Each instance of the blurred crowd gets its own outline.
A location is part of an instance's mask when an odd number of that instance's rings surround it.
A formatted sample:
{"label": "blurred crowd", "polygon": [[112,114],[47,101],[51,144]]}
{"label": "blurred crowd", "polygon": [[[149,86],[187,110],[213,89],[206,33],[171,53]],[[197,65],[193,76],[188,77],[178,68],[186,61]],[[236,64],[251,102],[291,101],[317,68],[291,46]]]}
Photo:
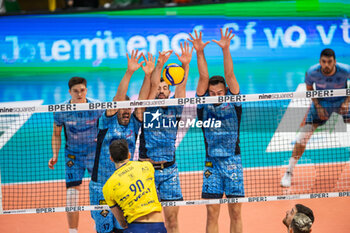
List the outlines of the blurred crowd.
{"label": "blurred crowd", "polygon": [[[50,12],[58,11],[73,10],[71,11],[87,10],[106,9],[131,8],[135,7],[135,8],[147,6],[154,7],[173,6],[187,4],[222,2],[228,2],[221,0],[157,0],[38,0],[34,1],[22,0],[0,0],[0,14],[11,13],[18,13],[39,12],[52,11]],[[246,0],[239,0],[244,1]]]}

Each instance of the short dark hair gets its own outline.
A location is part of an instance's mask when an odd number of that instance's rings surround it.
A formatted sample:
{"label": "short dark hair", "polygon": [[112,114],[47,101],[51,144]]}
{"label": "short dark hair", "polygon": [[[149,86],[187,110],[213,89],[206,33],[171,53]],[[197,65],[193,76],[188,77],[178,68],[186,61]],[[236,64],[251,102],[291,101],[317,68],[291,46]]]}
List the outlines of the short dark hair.
{"label": "short dark hair", "polygon": [[327,48],[323,50],[322,49],[320,56],[320,57],[324,56],[329,57],[334,57],[332,58],[336,59],[335,54],[335,53],[332,49],[328,48]]}
{"label": "short dark hair", "polygon": [[309,217],[311,220],[313,224],[314,221],[314,216],[313,211],[309,208],[301,204],[296,204],[295,206],[297,210],[297,213],[302,213]]}
{"label": "short dark hair", "polygon": [[224,84],[225,88],[226,87],[226,83],[224,77],[217,75],[216,76],[212,76],[209,80],[209,85],[216,85],[220,83]]}
{"label": "short dark hair", "polygon": [[[160,83],[165,82],[164,78],[162,77],[161,76]],[[165,83],[169,86],[167,87],[171,86],[167,83]]]}
{"label": "short dark hair", "polygon": [[109,146],[109,148],[110,154],[114,162],[117,163],[126,160],[128,157],[129,152],[128,145],[127,141],[124,139],[114,139],[116,140],[112,140]]}
{"label": "short dark hair", "polygon": [[306,215],[302,213],[296,213],[295,216],[294,216],[290,226],[292,228],[294,233],[310,233],[312,225],[312,222],[310,218]]}
{"label": "short dark hair", "polygon": [[68,85],[70,90],[74,85],[80,84],[83,84],[86,88],[87,84],[87,82],[85,78],[79,77],[73,77],[69,80]]}

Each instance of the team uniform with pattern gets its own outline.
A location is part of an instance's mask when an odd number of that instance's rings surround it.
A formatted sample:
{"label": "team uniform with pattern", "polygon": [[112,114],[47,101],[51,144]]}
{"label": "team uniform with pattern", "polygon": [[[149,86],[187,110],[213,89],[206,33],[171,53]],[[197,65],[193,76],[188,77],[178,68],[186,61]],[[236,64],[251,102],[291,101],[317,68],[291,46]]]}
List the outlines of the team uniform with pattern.
{"label": "team uniform with pattern", "polygon": [[[336,72],[331,76],[326,76],[322,73],[320,64],[313,65],[306,73],[305,80],[306,85],[315,85],[316,90],[341,89],[347,88],[347,82],[350,77],[350,66],[345,64],[340,63],[336,63]],[[346,97],[333,97],[329,98],[318,98],[319,104],[324,108],[325,108],[329,116],[334,112],[338,112],[340,108]],[[307,116],[305,123],[316,123],[322,125],[328,120],[321,120],[318,115],[313,102]],[[347,114],[343,115],[344,121],[350,117],[350,110]]]}
{"label": "team uniform with pattern", "polygon": [[[91,205],[98,205],[105,204],[105,201],[102,190],[103,186],[116,169],[114,164],[110,159],[109,146],[112,140],[124,139],[128,142],[129,150],[132,156],[134,154],[137,136],[142,122],[138,120],[134,113],[131,115],[129,124],[125,126],[118,123],[118,112],[114,115],[109,117],[105,114],[100,118],[99,131],[97,138],[97,144],[95,160],[91,180],[89,185],[90,193],[90,201]],[[117,221],[109,210],[103,210],[101,211],[91,211],[92,218],[95,220],[96,230],[100,233],[112,231],[115,228],[122,229]]]}
{"label": "team uniform with pattern", "polygon": [[[203,104],[197,105],[197,114],[198,120],[205,121],[210,119],[212,120],[221,121],[221,128],[209,127],[202,127],[204,137],[206,153],[205,169],[203,175],[202,198],[222,198],[224,193],[228,197],[240,197],[244,196],[243,170],[242,165],[239,143],[239,134],[242,109],[241,103],[224,103],[220,104]],[[233,95],[228,89],[227,95]],[[209,96],[208,92],[203,96]]]}
{"label": "team uniform with pattern", "polygon": [[[73,112],[56,112],[54,115],[54,124],[58,126],[63,126],[66,141],[65,146],[65,172],[66,188],[77,186],[81,184],[86,168],[91,176],[93,166],[96,147],[96,139],[98,131],[98,118],[102,115],[103,111],[75,111]],[[95,103],[99,101],[88,98],[87,99],[87,103]],[[70,104],[70,100],[66,100],[63,104]]]}
{"label": "team uniform with pattern", "polygon": [[162,208],[158,198],[154,180],[154,170],[153,166],[150,162],[130,161],[118,168],[105,184],[103,188],[103,193],[106,201],[110,208],[118,206],[123,212],[129,227],[124,232],[131,232],[135,233],[139,232],[138,229],[144,232],[167,232],[154,229],[155,225],[160,226],[162,225],[165,231],[164,223],[159,223],[155,224],[142,222],[136,223],[133,222],[138,218],[154,212],[161,212]]}
{"label": "team uniform with pattern", "polygon": [[[144,115],[144,123],[141,129],[139,157],[144,159],[149,158],[156,162],[165,161],[167,162],[161,167],[154,165],[155,169],[155,181],[161,201],[183,200],[180,183],[178,168],[175,159],[175,153],[176,149],[175,147],[177,132],[178,128],[176,122],[180,120],[183,108],[183,106],[169,106],[165,108],[159,107],[146,108]],[[151,116],[158,116],[157,119],[146,120]]]}

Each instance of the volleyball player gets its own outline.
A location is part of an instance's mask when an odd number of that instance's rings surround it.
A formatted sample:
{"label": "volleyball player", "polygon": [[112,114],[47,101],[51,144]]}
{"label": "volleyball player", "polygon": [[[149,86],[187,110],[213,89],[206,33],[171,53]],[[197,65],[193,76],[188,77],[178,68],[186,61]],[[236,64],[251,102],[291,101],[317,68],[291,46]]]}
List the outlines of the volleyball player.
{"label": "volleyball player", "polygon": [[[151,114],[159,120],[160,124],[160,128],[142,127],[140,138],[140,149],[139,156],[141,161],[150,161],[153,165],[155,169],[155,180],[159,195],[161,201],[176,201],[183,200],[181,189],[178,168],[175,159],[175,145],[177,133],[177,127],[164,127],[161,122],[175,122],[180,120],[183,108],[183,106],[169,106],[165,107],[154,107],[145,109],[145,114]],[[182,98],[186,97],[186,86],[189,69],[189,64],[192,58],[193,48],[189,49],[189,43],[185,42],[181,47],[182,52],[181,56],[176,54],[183,67],[185,74],[183,82],[175,87],[175,98]],[[179,232],[177,218],[179,210],[178,206],[164,207],[165,226],[168,232],[175,233]],[[170,93],[169,87],[163,79],[159,84],[157,91],[150,93],[149,99],[169,99]],[[168,51],[168,56],[159,57],[154,71],[155,79],[161,80],[161,73],[164,65],[168,59],[172,52],[173,51]]]}
{"label": "volleyball player", "polygon": [[[53,155],[48,164],[49,168],[53,169],[58,160],[58,156],[61,145],[61,132],[63,127],[64,129],[66,142],[65,149],[65,176],[67,192],[67,206],[77,206],[78,204],[80,187],[86,168],[91,176],[96,146],[95,140],[98,130],[98,119],[102,113],[101,111],[75,111],[73,112],[58,112],[54,114],[54,120],[52,140],[52,147]],[[66,104],[89,103],[95,103],[97,101],[86,97],[87,93],[87,83],[86,79],[79,77],[74,77],[69,80],[68,85],[71,98],[63,103]],[[67,212],[67,216],[69,229],[69,233],[76,233],[78,228],[79,218],[79,212]]]}
{"label": "volleyball player", "polygon": [[313,223],[315,219],[314,216],[313,211],[308,207],[304,205],[300,204],[295,204],[291,210],[287,210],[286,212],[286,216],[284,217],[282,221],[285,226],[289,229],[291,223],[296,213],[300,213],[304,214],[309,217],[312,222]]}
{"label": "volleyball player", "polygon": [[[206,147],[206,154],[205,169],[203,177],[202,198],[209,199],[213,199],[222,198],[224,193],[228,198],[244,196],[243,171],[240,152],[239,139],[239,132],[242,108],[240,103],[225,103],[221,104],[217,104],[197,105],[197,112],[198,120],[204,121],[212,118],[221,121],[221,128],[202,128]],[[195,38],[191,33],[189,41],[192,42],[197,54],[197,61],[199,73],[199,79],[196,92],[196,96],[212,96],[235,95],[240,94],[240,89],[233,70],[233,63],[229,48],[230,42],[234,36],[227,28],[223,35],[223,32],[221,28],[221,41],[211,40],[222,48],[224,60],[224,77],[216,75],[209,78],[207,63],[204,54],[204,49],[209,42],[204,43],[202,40],[202,33],[195,32]],[[242,232],[241,203],[229,203],[228,207],[230,219],[230,232],[235,233]],[[219,233],[218,221],[220,210],[220,204],[214,205],[207,205],[207,214],[206,233]]]}
{"label": "volleyball player", "polygon": [[165,228],[161,212],[162,208],[157,195],[154,178],[154,168],[150,162],[130,161],[130,153],[128,149],[128,144],[125,139],[120,140],[113,140],[109,147],[111,159],[115,164],[116,170],[103,187],[103,192],[105,199],[111,210],[121,226],[125,228],[124,233],[165,233],[167,232]]}
{"label": "volleyball player", "polygon": [[[118,139],[126,139],[131,155],[134,155],[136,141],[139,129],[142,123],[144,108],[136,108],[132,114],[130,107],[126,109],[108,109],[102,116],[99,123],[99,132],[97,138],[97,144],[95,160],[90,185],[89,183],[90,195],[90,201],[91,205],[101,205],[106,204],[103,196],[102,189],[105,183],[115,170],[114,164],[110,159],[109,146],[112,141]],[[128,63],[126,72],[119,85],[113,101],[121,101],[128,100],[126,96],[130,80],[135,71],[141,67],[141,65],[145,73],[144,81],[140,90],[138,100],[144,100],[148,98],[151,87],[151,75],[153,71],[155,63],[155,58],[149,53],[147,58],[143,56],[145,61],[139,62],[142,54],[138,55],[138,50],[131,52],[131,57],[127,54]],[[112,214],[109,210],[104,210],[100,211],[91,211],[92,218],[95,220],[96,229],[98,233],[111,232],[122,232],[122,229]],[[157,86],[153,84],[155,90]]]}
{"label": "volleyball player", "polygon": [[[344,121],[348,121],[349,117],[349,109],[350,97],[333,97],[329,98],[313,98],[311,108],[310,108],[304,125],[301,130],[301,132],[294,146],[287,170],[281,180],[281,187],[291,187],[293,172],[298,161],[304,152],[307,144],[313,133],[318,127],[326,123],[333,112],[336,112],[343,115]],[[342,63],[336,63],[336,59],[334,51],[328,48],[323,50],[322,50],[318,64],[311,66],[306,73],[305,78],[306,87],[308,91],[316,90],[339,89],[343,89],[347,88],[347,82],[350,77],[350,66]]]}

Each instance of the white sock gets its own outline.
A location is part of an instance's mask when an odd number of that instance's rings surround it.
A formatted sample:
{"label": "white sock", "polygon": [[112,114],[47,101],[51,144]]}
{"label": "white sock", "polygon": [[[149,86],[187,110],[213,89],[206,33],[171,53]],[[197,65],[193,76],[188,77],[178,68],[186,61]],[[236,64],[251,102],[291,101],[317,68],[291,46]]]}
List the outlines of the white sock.
{"label": "white sock", "polygon": [[77,229],[69,228],[69,233],[78,233],[78,230]]}
{"label": "white sock", "polygon": [[288,164],[287,172],[293,173],[293,171],[295,167],[296,163],[297,165],[298,160],[297,160],[293,157],[291,157],[289,161],[289,166]]}

